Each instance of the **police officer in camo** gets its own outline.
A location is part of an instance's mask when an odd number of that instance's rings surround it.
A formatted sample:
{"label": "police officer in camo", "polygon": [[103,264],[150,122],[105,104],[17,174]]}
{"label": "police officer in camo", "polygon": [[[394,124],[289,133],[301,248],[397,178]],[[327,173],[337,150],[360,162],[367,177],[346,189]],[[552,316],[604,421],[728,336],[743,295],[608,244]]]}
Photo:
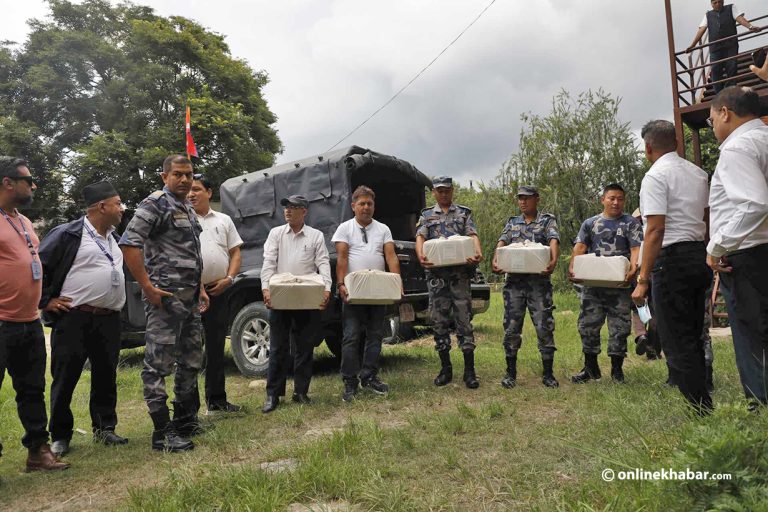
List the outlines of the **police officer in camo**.
{"label": "police officer in camo", "polygon": [[[200,432],[201,427],[197,417],[199,402],[197,378],[203,359],[201,312],[208,307],[208,297],[201,285],[202,263],[199,237],[202,230],[192,206],[186,199],[193,182],[192,161],[181,155],[171,155],[165,159],[161,175],[165,185],[161,191],[156,191],[141,202],[119,242],[123,251],[125,263],[143,291],[147,318],[144,368],[141,374],[144,385],[144,394],[154,426],[152,445],[153,450],[175,452],[190,450],[195,446],[187,437]],[[174,420],[170,421],[165,380],[175,368],[174,393]]]}
{"label": "police officer in camo", "polygon": [[[452,367],[450,357],[451,342],[450,337],[450,326],[455,322],[459,348],[463,351],[464,361],[464,372],[463,379],[467,388],[476,389],[479,385],[474,366],[474,351],[475,347],[471,317],[471,293],[470,282],[476,271],[476,267],[482,260],[482,250],[470,209],[453,203],[453,179],[444,175],[433,179],[433,195],[437,202],[435,206],[422,210],[417,226],[416,241],[416,253],[422,266],[426,269],[426,273],[429,295],[430,316],[433,326],[435,343],[442,366],[438,376],[434,380],[435,385],[443,386],[452,381]],[[473,257],[468,258],[465,265],[435,268],[425,255],[423,249],[425,241],[454,235],[473,236],[475,253]]]}
{"label": "police officer in camo", "polygon": [[[529,311],[537,333],[538,348],[542,358],[543,370],[542,382],[546,387],[555,388],[559,385],[553,374],[553,361],[555,349],[554,333],[555,325],[552,312],[554,308],[550,277],[556,265],[559,254],[559,235],[556,218],[552,214],[538,212],[540,197],[537,189],[532,186],[519,186],[517,193],[517,199],[522,215],[510,217],[506,224],[498,241],[497,248],[526,241],[539,243],[550,247],[550,261],[542,275],[530,274],[508,274],[503,291],[505,309],[504,316],[504,327],[505,333],[503,343],[507,365],[506,374],[501,383],[504,388],[510,389],[516,386],[516,369],[517,355],[522,343],[522,332],[526,307]],[[502,272],[494,256],[493,268],[495,272]]]}
{"label": "police officer in camo", "polygon": [[607,318],[609,338],[607,351],[612,363],[611,377],[614,382],[624,383],[624,376],[622,366],[626,356],[627,338],[631,332],[631,284],[638,270],[637,261],[643,236],[642,228],[638,220],[623,211],[625,200],[625,190],[618,184],[609,184],[603,190],[601,196],[603,212],[584,221],[577,236],[569,269],[570,278],[574,280],[573,268],[575,256],[591,253],[601,256],[623,256],[630,260],[630,266],[624,280],[627,287],[617,288],[603,288],[584,286],[581,295],[581,308],[578,325],[585,361],[584,368],[571,379],[574,384],[602,378],[597,358],[601,350],[600,331]]}

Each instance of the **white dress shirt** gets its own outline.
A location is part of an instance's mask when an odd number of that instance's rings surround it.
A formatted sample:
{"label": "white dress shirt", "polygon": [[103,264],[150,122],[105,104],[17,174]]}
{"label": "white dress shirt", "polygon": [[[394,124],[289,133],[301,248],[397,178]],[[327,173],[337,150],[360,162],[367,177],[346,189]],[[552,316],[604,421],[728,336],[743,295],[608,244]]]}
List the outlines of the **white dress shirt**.
{"label": "white dress shirt", "polygon": [[[348,246],[348,273],[369,269],[385,271],[384,244],[394,241],[389,227],[375,220],[365,227],[361,226],[354,217],[339,226],[332,238],[332,242],[345,242]],[[363,235],[363,229],[366,233],[365,239]]]}
{"label": "white dress shirt", "polygon": [[[72,307],[84,305],[115,310],[120,310],[125,303],[125,283],[123,269],[123,256],[117,242],[112,235],[114,228],[108,229],[106,238],[100,235],[85,216],[84,223],[79,249],[61,289],[60,296],[70,298]],[[120,278],[115,286],[112,280],[112,271],[118,272]],[[100,242],[102,246],[112,257],[112,263],[97,244],[96,239]]]}
{"label": "white dress shirt", "polygon": [[707,249],[708,253],[717,258],[732,251],[748,248],[768,243],[768,128],[761,119],[755,119],[744,124],[732,132],[720,147],[720,155],[712,181],[709,199],[710,211],[710,230],[711,238]]}
{"label": "white dress shirt", "polygon": [[288,224],[271,229],[264,245],[263,262],[261,273],[262,289],[268,290],[269,281],[274,274],[289,273],[296,275],[304,275],[318,273],[322,276],[325,284],[325,291],[330,291],[332,283],[330,268],[329,257],[322,232],[309,226],[305,225],[295,234]]}
{"label": "white dress shirt", "polygon": [[647,216],[665,215],[665,230],[662,247],[666,247],[675,243],[693,241],[704,241],[706,234],[706,224],[704,219],[708,198],[708,178],[706,172],[690,162],[682,158],[676,152],[670,152],[657,159],[643,178],[640,193],[640,209],[643,216],[644,227],[648,225]]}
{"label": "white dress shirt", "polygon": [[203,262],[202,283],[206,285],[227,276],[230,262],[229,250],[241,246],[243,242],[232,220],[228,215],[210,209],[205,215],[197,214],[197,218],[202,227],[202,232],[200,236],[201,254]]}

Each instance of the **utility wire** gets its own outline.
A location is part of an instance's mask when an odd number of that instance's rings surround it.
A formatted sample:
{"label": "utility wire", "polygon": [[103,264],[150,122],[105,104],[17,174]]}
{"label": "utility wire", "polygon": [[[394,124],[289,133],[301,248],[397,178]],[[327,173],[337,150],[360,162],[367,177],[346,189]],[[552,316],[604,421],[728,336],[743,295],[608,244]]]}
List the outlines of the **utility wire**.
{"label": "utility wire", "polygon": [[497,0],[492,0],[464,29],[406,84],[400,89],[388,100],[381,106],[377,109],[367,118],[327,150],[325,151],[331,151],[357,131],[392,102],[413,83],[428,69],[451,47],[463,36],[465,32],[475,24]]}

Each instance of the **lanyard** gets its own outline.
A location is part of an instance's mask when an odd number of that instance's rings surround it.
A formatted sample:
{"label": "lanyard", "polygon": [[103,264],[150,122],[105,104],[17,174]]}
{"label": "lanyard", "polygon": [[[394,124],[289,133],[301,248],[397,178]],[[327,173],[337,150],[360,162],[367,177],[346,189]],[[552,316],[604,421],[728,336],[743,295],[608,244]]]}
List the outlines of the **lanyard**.
{"label": "lanyard", "polygon": [[94,232],[84,223],[84,227],[93,240],[105,256],[110,262],[110,263],[113,268],[115,267],[114,260],[113,256],[111,254],[102,244],[96,237]]}
{"label": "lanyard", "polygon": [[22,218],[20,216],[19,219],[20,223],[23,233],[17,228],[8,215],[1,207],[0,211],[5,219],[11,226],[18,235],[26,239],[27,244],[31,254],[34,257],[36,254],[33,243],[24,223]]}

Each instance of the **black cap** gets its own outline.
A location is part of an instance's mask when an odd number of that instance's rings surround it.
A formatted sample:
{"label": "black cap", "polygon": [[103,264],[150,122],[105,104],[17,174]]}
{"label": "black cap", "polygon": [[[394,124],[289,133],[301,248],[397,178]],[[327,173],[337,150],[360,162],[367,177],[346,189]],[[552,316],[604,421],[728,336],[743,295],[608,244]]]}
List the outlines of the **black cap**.
{"label": "black cap", "polygon": [[281,198],[280,205],[286,207],[290,206],[295,207],[308,208],[308,200],[304,196],[298,195],[292,195],[282,199]]}
{"label": "black cap", "polygon": [[539,193],[536,187],[532,186],[519,186],[518,188],[517,195],[520,196],[537,196],[540,194]]}
{"label": "black cap", "polygon": [[85,204],[88,206],[92,205],[109,198],[114,197],[119,195],[117,191],[112,184],[106,181],[101,181],[85,186],[82,191]]}
{"label": "black cap", "polygon": [[433,188],[439,188],[441,187],[452,188],[453,186],[452,178],[447,176],[438,176],[432,180]]}

